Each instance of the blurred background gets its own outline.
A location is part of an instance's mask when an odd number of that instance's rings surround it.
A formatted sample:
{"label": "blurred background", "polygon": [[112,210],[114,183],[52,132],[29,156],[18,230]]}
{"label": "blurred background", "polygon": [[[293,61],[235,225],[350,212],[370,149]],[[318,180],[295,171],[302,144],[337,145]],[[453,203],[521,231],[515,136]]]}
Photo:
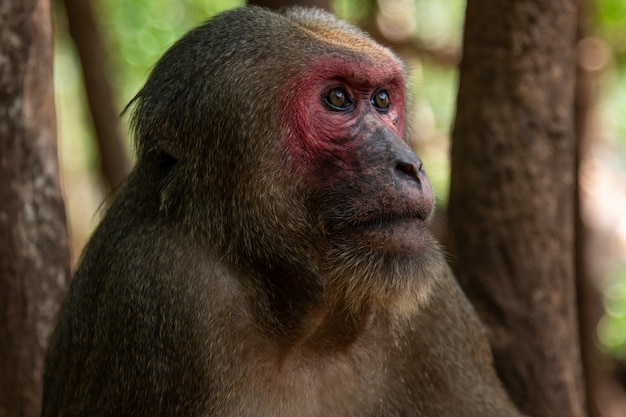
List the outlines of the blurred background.
{"label": "blurred background", "polygon": [[[121,174],[127,173],[132,165],[132,141],[128,134],[128,116],[119,116],[125,106],[144,84],[151,68],[168,47],[187,31],[216,13],[246,3],[233,0],[99,0],[91,3],[93,9],[88,11],[95,21],[102,50],[90,46],[93,33],[68,19],[65,8],[72,1],[56,2],[55,87],[63,184],[71,233],[74,264],[91,232],[98,222],[107,198],[119,183]],[[588,0],[585,5],[579,29],[578,70],[585,81],[583,99],[588,113],[580,178],[583,219],[587,230],[585,256],[593,282],[602,295],[596,341],[609,360],[603,362],[622,386],[626,386],[626,0]],[[445,211],[449,185],[449,138],[454,118],[465,9],[465,0],[367,0],[330,0],[330,8],[337,15],[362,27],[379,40],[392,47],[405,61],[409,69],[410,99],[410,119],[414,127],[412,141],[417,152],[423,159],[437,193],[440,208]],[[111,88],[88,100],[78,52],[81,42],[92,55],[89,67],[100,71],[92,77],[99,77]],[[107,163],[97,138],[113,135],[123,148],[110,150]],[[94,124],[93,107],[108,104],[114,109],[113,116]],[[626,415],[626,401],[620,415]]]}

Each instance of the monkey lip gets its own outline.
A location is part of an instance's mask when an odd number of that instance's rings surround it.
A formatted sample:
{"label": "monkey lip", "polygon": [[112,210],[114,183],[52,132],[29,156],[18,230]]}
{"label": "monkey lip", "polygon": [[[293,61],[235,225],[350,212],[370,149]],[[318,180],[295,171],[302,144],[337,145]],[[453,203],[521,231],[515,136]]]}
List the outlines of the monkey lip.
{"label": "monkey lip", "polygon": [[419,214],[412,213],[393,215],[385,215],[374,218],[370,218],[360,222],[347,230],[347,235],[352,237],[355,241],[365,244],[375,251],[388,254],[412,256],[424,249],[427,244],[428,238],[428,234],[426,226],[425,217]]}
{"label": "monkey lip", "polygon": [[367,230],[397,226],[406,225],[417,222],[424,222],[427,217],[415,212],[406,212],[408,213],[390,214],[384,214],[376,217],[372,217],[356,222],[352,227],[352,229],[359,230]]}

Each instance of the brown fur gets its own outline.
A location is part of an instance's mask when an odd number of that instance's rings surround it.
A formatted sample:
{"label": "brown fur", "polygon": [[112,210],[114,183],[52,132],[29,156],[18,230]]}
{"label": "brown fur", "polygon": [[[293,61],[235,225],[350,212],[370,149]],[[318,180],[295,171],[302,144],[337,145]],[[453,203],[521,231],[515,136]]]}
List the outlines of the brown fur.
{"label": "brown fur", "polygon": [[[391,52],[375,43],[359,30],[323,12],[293,9],[278,15],[255,7],[226,12],[188,34],[166,53],[135,100],[133,122],[138,154],[138,164],[85,249],[47,357],[43,416],[57,416],[453,416],[496,417],[518,416],[497,380],[482,326],[457,284],[438,247],[422,225],[432,210],[433,192],[419,161],[403,140],[404,96],[402,65]],[[323,103],[325,94],[337,85],[345,86],[355,103],[353,108],[336,110]],[[390,110],[373,109],[369,99],[382,85],[392,98]]]}

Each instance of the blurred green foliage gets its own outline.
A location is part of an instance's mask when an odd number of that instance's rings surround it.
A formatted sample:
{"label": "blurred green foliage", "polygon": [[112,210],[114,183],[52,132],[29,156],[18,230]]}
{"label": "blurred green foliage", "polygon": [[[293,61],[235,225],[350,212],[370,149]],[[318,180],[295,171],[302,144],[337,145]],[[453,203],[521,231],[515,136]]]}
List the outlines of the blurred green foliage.
{"label": "blurred green foliage", "polygon": [[620,58],[624,61],[625,57],[623,55],[626,50],[626,2],[623,0],[595,0],[594,2],[590,2],[592,10],[592,14],[591,21],[596,33],[602,37],[622,53]]}
{"label": "blurred green foliage", "polygon": [[605,290],[605,309],[606,313],[600,322],[598,329],[598,333],[601,344],[607,351],[623,360],[626,360],[626,269],[623,269],[617,276],[613,277],[612,282]]}
{"label": "blurred green foliage", "polygon": [[[612,52],[612,62],[602,78],[600,85],[598,111],[600,119],[599,124],[603,129],[602,135],[611,143],[616,155],[616,168],[626,175],[626,0],[597,0],[592,3],[591,20],[591,26],[592,32],[606,41]],[[600,345],[609,353],[626,361],[626,259],[623,264],[616,268],[614,273],[608,280],[608,284],[604,290],[604,301],[606,313],[598,327],[598,334]]]}
{"label": "blurred green foliage", "polygon": [[421,40],[435,45],[454,44],[460,44],[462,39],[462,34],[465,15],[465,0],[448,0],[444,1],[424,0],[415,0],[415,12],[417,20],[416,34]]}
{"label": "blurred green foliage", "polygon": [[183,0],[179,1],[165,0],[101,0],[95,3],[97,17],[105,30],[111,49],[112,69],[116,76],[117,96],[125,103],[130,100],[144,83],[151,68],[165,51],[186,32],[212,16],[224,10],[243,5],[245,0],[221,0],[215,1]]}
{"label": "blurred green foliage", "polygon": [[339,17],[345,20],[355,23],[365,20],[370,12],[376,8],[376,0],[364,0],[360,1],[350,0],[334,0],[332,3],[332,11]]}
{"label": "blurred green foliage", "polygon": [[[600,108],[602,116],[602,124],[606,126],[611,139],[621,145],[619,151],[624,159],[626,156],[626,32],[626,0],[595,0],[592,4],[590,20],[592,31],[607,42],[613,52],[613,69],[606,74],[606,78],[601,86],[600,99]],[[622,162],[622,168],[626,169],[626,162]]]}

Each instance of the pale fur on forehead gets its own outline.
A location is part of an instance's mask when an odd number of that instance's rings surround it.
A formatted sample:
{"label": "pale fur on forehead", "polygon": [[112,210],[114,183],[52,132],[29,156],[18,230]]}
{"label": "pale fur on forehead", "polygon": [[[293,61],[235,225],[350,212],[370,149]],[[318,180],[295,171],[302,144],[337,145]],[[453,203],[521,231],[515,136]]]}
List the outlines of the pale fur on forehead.
{"label": "pale fur on forehead", "polygon": [[360,54],[367,54],[377,59],[385,60],[392,59],[402,65],[399,59],[387,48],[374,41],[370,36],[360,29],[353,25],[337,18],[329,12],[319,9],[313,9],[298,7],[293,7],[282,11],[286,17],[295,22],[303,29],[307,31],[310,36],[315,39],[344,49],[353,51]]}

